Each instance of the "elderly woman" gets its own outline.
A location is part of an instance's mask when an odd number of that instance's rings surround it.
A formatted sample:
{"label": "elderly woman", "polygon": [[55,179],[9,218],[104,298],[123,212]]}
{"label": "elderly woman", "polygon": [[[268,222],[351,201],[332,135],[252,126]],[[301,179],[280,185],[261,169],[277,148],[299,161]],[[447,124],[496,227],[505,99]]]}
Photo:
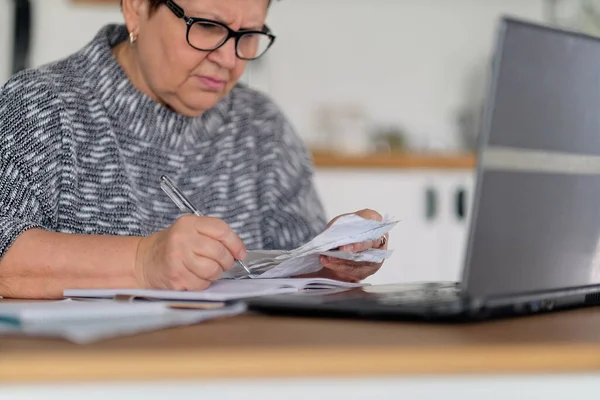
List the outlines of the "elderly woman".
{"label": "elderly woman", "polygon": [[[264,55],[276,38],[265,25],[270,0],[122,0],[125,25],[106,25],[87,46],[63,60],[14,75],[0,92],[0,296],[24,298],[57,298],[65,288],[144,288],[202,290],[246,255],[246,249],[290,249],[307,242],[326,227],[323,210],[314,188],[311,157],[280,110],[268,97],[237,82],[249,61]],[[324,258],[319,276],[352,281],[362,280],[377,271],[381,265],[356,264]],[[205,216],[183,216],[158,185],[161,175],[170,176]],[[350,245],[346,250],[357,251],[372,247],[385,247],[385,240]],[[377,212],[366,210],[358,212],[364,218],[381,219]]]}

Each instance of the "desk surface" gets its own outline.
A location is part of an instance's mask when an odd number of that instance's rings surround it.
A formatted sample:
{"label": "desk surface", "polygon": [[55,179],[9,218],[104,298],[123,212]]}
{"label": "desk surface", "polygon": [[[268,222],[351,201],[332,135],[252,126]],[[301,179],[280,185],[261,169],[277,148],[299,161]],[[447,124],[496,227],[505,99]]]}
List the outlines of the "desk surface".
{"label": "desk surface", "polygon": [[593,308],[523,318],[466,325],[431,325],[418,323],[381,322],[260,316],[248,315],[206,322],[195,326],[172,329],[105,341],[83,346],[60,340],[7,337],[0,336],[0,382],[87,380],[185,379],[378,376],[453,373],[471,373],[534,372],[538,373],[600,371],[600,309]]}

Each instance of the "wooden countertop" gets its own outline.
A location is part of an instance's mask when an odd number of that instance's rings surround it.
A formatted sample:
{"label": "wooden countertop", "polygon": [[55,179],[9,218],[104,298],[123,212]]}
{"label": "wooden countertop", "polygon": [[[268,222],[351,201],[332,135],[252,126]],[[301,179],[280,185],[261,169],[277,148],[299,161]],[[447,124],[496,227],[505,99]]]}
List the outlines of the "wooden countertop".
{"label": "wooden countertop", "polygon": [[312,153],[315,166],[321,169],[328,168],[348,168],[371,169],[473,169],[476,165],[476,158],[474,154],[470,153],[447,154],[413,153],[377,154],[357,155],[349,155],[339,154],[314,150]]}
{"label": "wooden countertop", "polygon": [[247,315],[212,321],[189,327],[177,328],[105,341],[81,347],[62,340],[23,338],[0,336],[0,382],[68,381],[247,378],[319,377],[358,377],[432,374],[501,373],[547,373],[600,371],[600,308],[594,308],[522,318],[465,325],[439,325],[412,323],[278,317]]}

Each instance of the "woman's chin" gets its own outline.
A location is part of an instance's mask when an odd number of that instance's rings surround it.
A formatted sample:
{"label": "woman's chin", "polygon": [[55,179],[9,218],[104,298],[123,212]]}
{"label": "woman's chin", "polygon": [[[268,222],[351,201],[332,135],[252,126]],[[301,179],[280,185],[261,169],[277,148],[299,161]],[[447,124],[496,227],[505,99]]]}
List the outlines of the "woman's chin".
{"label": "woman's chin", "polygon": [[198,116],[202,114],[206,111],[214,107],[224,96],[216,94],[211,95],[205,94],[207,93],[202,93],[201,98],[193,98],[187,99],[181,102],[181,106],[176,111],[183,115],[190,117],[194,117]]}

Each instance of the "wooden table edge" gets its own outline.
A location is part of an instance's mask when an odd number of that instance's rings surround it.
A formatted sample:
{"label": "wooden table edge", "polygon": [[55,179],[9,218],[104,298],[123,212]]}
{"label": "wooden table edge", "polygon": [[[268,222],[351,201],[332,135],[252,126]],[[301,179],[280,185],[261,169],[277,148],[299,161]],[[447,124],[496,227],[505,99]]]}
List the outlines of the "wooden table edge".
{"label": "wooden table edge", "polygon": [[192,349],[132,351],[80,351],[9,354],[0,357],[0,383],[7,383],[51,381],[105,381],[240,379],[259,378],[366,377],[404,376],[450,374],[565,373],[600,371],[600,345],[533,345],[523,344],[507,346],[478,346],[410,348],[387,348],[383,347],[318,349],[304,348],[241,350],[218,349],[201,351]]}

